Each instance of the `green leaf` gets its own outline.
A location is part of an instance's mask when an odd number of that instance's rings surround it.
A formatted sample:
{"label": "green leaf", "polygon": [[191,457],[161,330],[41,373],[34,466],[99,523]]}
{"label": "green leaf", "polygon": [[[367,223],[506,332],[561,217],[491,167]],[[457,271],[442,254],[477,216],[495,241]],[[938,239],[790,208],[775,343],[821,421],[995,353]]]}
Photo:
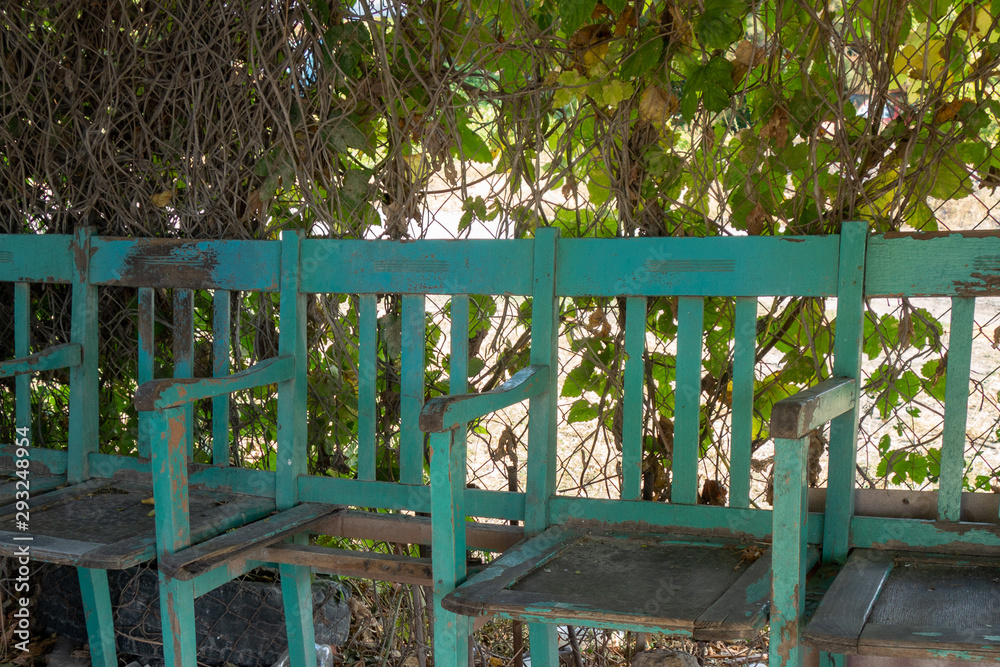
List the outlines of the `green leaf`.
{"label": "green leaf", "polygon": [[705,4],[705,10],[697,22],[695,30],[699,42],[709,49],[727,49],[735,42],[744,36],[743,15],[747,9],[746,3],[741,0],[708,0]]}
{"label": "green leaf", "polygon": [[558,9],[559,16],[562,22],[562,29],[567,36],[572,35],[586,21],[590,18],[597,4],[597,0],[559,0]]}
{"label": "green leaf", "polygon": [[590,421],[596,419],[598,415],[596,408],[584,399],[578,399],[571,407],[567,416],[567,423],[573,423]]}
{"label": "green leaf", "polygon": [[493,157],[489,147],[484,140],[480,137],[471,129],[463,124],[459,124],[459,131],[461,139],[461,145],[464,159],[486,164],[492,163]]}
{"label": "green leaf", "polygon": [[663,41],[656,31],[647,29],[642,35],[639,47],[622,62],[620,69],[621,76],[625,78],[641,77],[657,64],[662,54],[663,46]]}

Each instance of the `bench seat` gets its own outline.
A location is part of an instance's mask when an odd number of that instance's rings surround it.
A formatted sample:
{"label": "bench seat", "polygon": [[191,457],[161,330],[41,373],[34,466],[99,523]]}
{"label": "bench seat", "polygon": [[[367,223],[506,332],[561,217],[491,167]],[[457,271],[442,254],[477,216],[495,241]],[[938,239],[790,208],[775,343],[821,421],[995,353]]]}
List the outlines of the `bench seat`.
{"label": "bench seat", "polygon": [[[153,505],[141,502],[153,497],[150,475],[132,473],[111,478],[96,478],[34,497],[29,502],[28,531],[18,530],[18,514],[8,505],[0,516],[0,556],[15,556],[20,545],[29,544],[32,559],[60,564],[99,569],[125,569],[154,558],[156,547]],[[198,540],[263,517],[274,511],[273,499],[208,489],[191,486],[189,490],[193,539]],[[32,537],[30,542],[17,538]]]}
{"label": "bench seat", "polygon": [[994,557],[941,555],[854,548],[802,633],[805,641],[815,648],[839,654],[891,656],[906,658],[952,658],[997,660],[1000,656],[1000,554]]}
{"label": "bench seat", "polygon": [[[729,641],[755,638],[767,623],[770,594],[770,553],[766,544],[737,539],[645,532],[597,531],[568,525],[552,527],[533,539],[523,541],[443,599],[444,609],[468,616],[495,615],[526,621],[545,619],[577,625],[639,630],[669,627],[703,641]],[[810,566],[818,560],[818,551],[811,550]]]}
{"label": "bench seat", "polygon": [[[17,491],[22,490],[23,486],[18,486],[18,479],[12,470],[0,471],[0,507],[15,502]],[[30,478],[30,489],[32,494],[50,491],[66,484],[66,474],[46,474],[42,475],[32,474]]]}

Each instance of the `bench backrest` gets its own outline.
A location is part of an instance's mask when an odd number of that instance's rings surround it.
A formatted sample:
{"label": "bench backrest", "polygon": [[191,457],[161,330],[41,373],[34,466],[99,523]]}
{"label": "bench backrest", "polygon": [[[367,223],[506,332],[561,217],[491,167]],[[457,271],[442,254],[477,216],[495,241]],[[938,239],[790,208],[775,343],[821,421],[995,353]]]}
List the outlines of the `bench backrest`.
{"label": "bench backrest", "polygon": [[[544,479],[544,491],[532,495],[543,506],[535,511],[554,523],[583,519],[614,523],[635,522],[693,530],[735,529],[759,539],[771,534],[771,512],[750,509],[751,456],[754,418],[763,408],[755,400],[758,354],[758,302],[760,298],[789,296],[822,299],[860,290],[864,263],[864,227],[856,223],[847,223],[842,234],[823,237],[606,239],[559,239],[557,247],[557,267],[554,289],[556,297],[625,300],[621,384],[608,390],[622,397],[620,498],[604,500],[555,494],[554,451],[529,453],[529,481]],[[728,448],[729,492],[728,507],[697,507],[705,422],[700,411],[707,355],[731,355],[731,369],[722,363],[731,385],[731,443]],[[657,399],[649,394],[647,301],[661,297],[676,298],[676,355],[674,405],[654,405]],[[640,501],[644,433],[661,414],[673,419],[672,486],[669,503]],[[820,379],[831,375],[852,377],[853,364],[840,361],[844,349],[855,349],[861,326],[860,297],[839,300],[833,366],[821,366]],[[713,322],[706,326],[704,316],[706,299],[731,299],[731,339],[720,341]],[[547,363],[558,369],[558,359],[553,353]],[[818,523],[810,539],[819,542]],[[530,466],[547,469],[532,476]],[[712,348],[706,351],[706,331]]]}
{"label": "bench backrest", "polygon": [[[501,241],[434,241],[398,242],[307,239],[301,243],[300,293],[317,296],[346,297],[357,324],[357,479],[313,475],[298,478],[298,499],[303,502],[335,502],[359,507],[429,512],[431,505],[427,474],[426,436],[419,428],[420,413],[426,399],[432,395],[425,373],[428,342],[428,299],[440,303],[448,299],[450,329],[447,333],[450,369],[449,393],[466,392],[469,372],[470,295],[529,297],[536,292],[533,275],[536,247],[534,240]],[[398,437],[393,438],[398,448],[398,479],[377,474],[376,456],[379,444],[390,444],[378,421],[378,391],[383,382],[398,387],[399,405]],[[524,519],[523,494],[470,489],[471,515],[507,519]],[[387,315],[389,299],[398,299],[399,334],[398,351],[388,349],[390,332],[380,330],[379,319]]]}
{"label": "bench backrest", "polygon": [[[969,446],[968,425],[972,344],[978,330],[974,318],[977,298],[1000,295],[1000,235],[996,232],[968,232],[960,233],[901,233],[873,235],[868,239],[864,299],[936,297],[950,299],[950,315],[946,339],[943,424],[937,444],[940,448],[939,474],[936,491],[857,492],[855,466],[858,461],[855,442],[831,459],[831,479],[827,497],[826,529],[829,560],[844,560],[850,547],[916,549],[945,552],[978,551],[985,547],[1000,547],[1000,518],[996,493],[965,493]],[[830,513],[832,508],[840,508],[836,515]],[[856,508],[856,497],[864,504]]]}
{"label": "bench backrest", "polygon": [[[65,474],[71,482],[85,479],[88,474],[88,453],[97,450],[97,378],[96,355],[85,353],[96,344],[96,309],[88,279],[86,262],[78,262],[79,254],[89,243],[89,234],[83,229],[75,236],[64,235],[9,236],[0,241],[0,281],[13,285],[13,358],[0,360],[0,377],[14,377],[13,408],[14,421],[13,440],[2,449],[5,469],[14,470],[14,444],[35,443],[38,424],[32,412],[32,378],[44,371],[68,369],[70,390],[66,450],[29,445],[26,452],[36,472],[45,472],[61,479]],[[31,312],[32,285],[47,285],[64,284],[70,286],[72,317],[69,339],[60,344],[33,345],[31,340],[32,324],[37,314]],[[56,321],[56,314],[50,313],[44,328],[58,329],[66,323]],[[49,420],[62,421],[62,415],[46,415]],[[39,414],[47,408],[44,401],[38,400]],[[36,478],[35,490],[41,489],[42,478]]]}

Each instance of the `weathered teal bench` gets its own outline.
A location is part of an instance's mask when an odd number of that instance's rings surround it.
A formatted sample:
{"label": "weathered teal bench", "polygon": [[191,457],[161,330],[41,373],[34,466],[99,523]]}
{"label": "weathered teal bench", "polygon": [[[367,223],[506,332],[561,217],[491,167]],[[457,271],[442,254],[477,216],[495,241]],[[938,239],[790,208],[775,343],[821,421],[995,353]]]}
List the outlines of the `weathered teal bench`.
{"label": "weathered teal bench", "polygon": [[[281,276],[272,283],[280,299],[279,355],[233,376],[207,379],[163,379],[143,383],[136,392],[135,404],[148,421],[156,485],[158,552],[163,618],[170,620],[165,651],[169,665],[195,664],[193,599],[208,589],[263,563],[280,567],[292,665],[315,665],[311,605],[307,603],[311,571],[431,586],[431,559],[418,556],[369,553],[309,544],[310,534],[428,545],[432,540],[431,521],[425,517],[361,511],[375,509],[425,513],[431,511],[431,495],[426,473],[427,455],[419,421],[426,393],[427,296],[450,296],[452,391],[464,391],[468,365],[470,294],[531,295],[536,241],[425,241],[398,243],[305,239],[288,233],[273,245],[266,275]],[[263,383],[277,383],[277,464],[272,489],[278,513],[198,544],[187,528],[189,518],[182,491],[195,479],[188,476],[184,444],[176,434],[185,432],[185,405]],[[306,298],[349,295],[359,341],[357,479],[307,475]],[[396,442],[399,465],[398,478],[377,474],[376,389],[380,373],[399,373],[400,421]],[[510,520],[524,519],[524,494],[470,489],[467,493],[471,516]],[[379,300],[399,302],[400,332],[398,358],[378,363]],[[467,523],[468,543],[479,550],[503,551],[524,534],[517,526]],[[252,479],[238,480],[234,471],[215,468],[201,472],[236,490],[251,491]],[[260,274],[260,260],[247,258],[231,263],[250,273]],[[504,272],[492,275],[481,268],[496,265],[496,257],[504,257]],[[200,288],[222,287],[208,280]]]}
{"label": "weathered teal bench", "polygon": [[[531,367],[495,393],[436,397],[425,406],[420,425],[431,434],[435,596],[439,605],[435,628],[435,665],[467,664],[470,623],[477,616],[511,618],[529,622],[532,664],[557,665],[556,626],[560,624],[669,633],[705,641],[754,638],[768,623],[772,571],[777,592],[785,579],[815,564],[820,535],[818,523],[802,529],[802,550],[767,549],[773,531],[785,530],[780,515],[749,508],[750,473],[758,297],[839,297],[838,322],[860,321],[865,229],[856,223],[844,225],[843,235],[820,237],[665,239],[560,239],[550,230],[537,230],[532,278]],[[556,493],[557,439],[558,299],[583,297],[624,301],[624,367],[620,390],[622,401],[621,497],[598,500]],[[463,521],[477,511],[468,500],[464,433],[478,416],[525,399],[529,401],[528,469],[524,512],[526,539],[467,580]],[[732,345],[732,443],[728,466],[731,484],[728,506],[698,505],[704,333],[703,309],[706,296],[734,299],[734,339],[713,345]],[[673,417],[672,491],[669,503],[640,500],[644,403],[647,300],[660,297],[678,298],[674,408],[655,406]],[[833,375],[815,391],[840,405],[855,392],[856,364],[838,363]],[[837,326],[836,350],[853,349],[855,328]],[[778,647],[784,630],[771,617],[771,643]],[[818,409],[811,419],[816,427],[832,415]],[[765,553],[757,560],[751,555],[757,547]]]}
{"label": "weathered teal bench", "polygon": [[[65,451],[31,449],[41,483],[68,487],[32,499],[31,532],[42,542],[66,535],[43,535],[40,507],[45,507],[58,531],[68,524],[60,509],[108,503],[85,530],[128,528],[130,535],[94,545],[75,538],[32,555],[80,567],[96,664],[114,664],[110,604],[100,571],[158,557],[167,665],[195,664],[194,597],[262,563],[281,568],[292,665],[310,665],[314,659],[308,583],[312,571],[435,586],[435,664],[464,663],[473,616],[499,616],[530,623],[532,662],[556,664],[556,624],[662,631],[707,640],[747,638],[770,624],[773,666],[801,660],[805,572],[822,559],[821,572],[810,580],[815,597],[833,580],[803,637],[824,652],[994,657],[987,623],[981,619],[978,645],[959,648],[927,617],[912,616],[908,648],[876,642],[864,628],[846,639],[828,629],[864,626],[871,610],[836,602],[856,598],[853,573],[917,571],[924,565],[902,568],[907,553],[929,553],[933,574],[945,568],[993,567],[997,544],[996,503],[977,499],[960,516],[963,396],[949,385],[948,449],[942,467],[939,519],[895,519],[883,502],[881,518],[862,494],[853,494],[862,306],[865,296],[912,294],[957,296],[952,340],[971,341],[971,296],[990,293],[999,255],[996,238],[870,238],[860,224],[845,224],[842,235],[819,237],[675,239],[563,239],[542,228],[529,240],[390,243],[309,239],[286,233],[280,241],[235,242],[46,237],[3,237],[0,249],[0,279],[16,283],[17,331],[27,331],[28,282],[65,282],[75,294],[71,346],[33,352],[18,337],[16,359],[0,364],[4,376],[69,366],[74,385],[70,419],[82,425]],[[620,498],[602,500],[556,493],[559,299],[585,298],[621,301],[624,355]],[[750,472],[758,297],[838,297],[835,361],[830,380],[776,407],[771,427],[777,441],[774,513],[750,508]],[[308,475],[306,441],[306,299],[344,295],[357,320],[358,478]],[[113,457],[98,451],[96,393],[75,389],[96,379],[94,298],[102,286],[136,289],[141,355],[135,404],[140,413],[140,457]],[[723,507],[697,504],[704,323],[701,310],[706,297],[733,298],[732,431],[729,502]],[[647,299],[677,298],[677,348],[671,502],[640,501]],[[531,363],[496,391],[468,395],[470,294],[530,298]],[[228,419],[213,421],[213,466],[191,464],[191,406],[198,400],[213,401],[212,415],[226,415],[231,392],[277,384],[278,444],[274,472],[231,468]],[[522,493],[466,488],[466,430],[480,417],[523,400],[529,404],[528,484]],[[280,303],[279,354],[240,372],[230,372],[230,292],[275,293]],[[376,388],[387,363],[378,361],[379,311],[399,302],[400,347],[388,370],[399,376],[398,477],[377,472]],[[451,300],[449,395],[426,400],[427,298]],[[807,514],[802,437],[832,420],[830,486],[824,514]],[[174,378],[152,378],[153,298],[168,289],[174,300]],[[213,378],[192,378],[192,290],[212,295]],[[310,534],[433,545],[433,557],[375,554],[310,545]],[[468,581],[466,550],[506,552]],[[949,372],[969,377],[962,342],[949,353]],[[17,388],[18,424],[28,424],[29,380]],[[16,473],[16,447],[4,446],[2,468]],[[199,499],[221,503],[211,521],[199,515]],[[4,522],[0,548],[9,550],[17,526]],[[142,509],[128,521],[113,521],[130,502]],[[151,494],[157,499],[155,520],[139,500]],[[523,527],[473,522],[471,518],[524,522]]]}
{"label": "weathered teal bench", "polygon": [[[885,297],[943,297],[951,300],[945,384],[944,419],[940,442],[940,470],[936,491],[863,492],[856,488],[858,400],[842,392],[835,402],[819,396],[794,398],[775,406],[772,427],[776,448],[775,520],[774,550],[796,553],[798,559],[806,544],[814,541],[813,528],[819,517],[810,515],[806,531],[804,461],[809,444],[802,437],[813,423],[839,413],[831,427],[829,477],[823,525],[821,567],[807,583],[804,569],[775,572],[775,602],[781,609],[781,638],[772,645],[772,665],[800,663],[802,646],[810,646],[828,654],[994,661],[1000,659],[1000,523],[997,494],[965,492],[970,367],[976,298],[1000,294],[1000,232],[872,235],[867,241],[864,288],[841,296],[854,302]],[[861,357],[861,321],[851,318],[846,333],[838,321],[838,373],[858,377]],[[808,620],[803,611],[805,595],[820,602]]]}
{"label": "weathered teal bench", "polygon": [[[238,244],[201,244],[151,240],[109,239],[93,236],[89,229],[79,229],[75,235],[0,236],[0,281],[14,284],[15,306],[16,358],[0,362],[0,376],[16,375],[15,399],[18,430],[14,441],[0,448],[0,467],[15,479],[4,485],[0,513],[0,555],[34,560],[77,566],[83,595],[93,665],[117,666],[112,611],[106,570],[128,568],[153,559],[168,532],[158,531],[147,500],[153,495],[156,466],[150,467],[148,425],[141,419],[138,457],[106,453],[99,435],[100,406],[98,352],[98,298],[101,288],[135,289],[139,381],[152,380],[154,365],[172,366],[175,377],[191,377],[194,351],[193,289],[203,286],[206,264],[220,267],[210,275],[221,286],[237,289],[265,289],[277,280],[277,263],[267,264],[266,245],[250,244],[245,248],[261,254],[250,257],[255,270],[238,279],[225,271],[242,247]],[[190,536],[199,541],[269,514],[274,509],[273,474],[232,470],[210,467],[192,476],[190,487],[177,490],[191,516]],[[31,446],[34,428],[31,375],[59,368],[69,368],[68,444],[64,450]],[[69,342],[34,351],[30,345],[32,284],[65,283],[72,291],[71,333]],[[173,300],[172,355],[165,359],[155,356],[154,329],[156,291],[170,288]],[[229,345],[228,325],[218,318],[214,341],[217,351]],[[228,434],[224,428],[218,435],[216,451],[220,464],[228,464]],[[192,432],[189,425],[173,434],[182,442],[185,457],[191,454]],[[233,493],[238,472],[253,478],[250,493]]]}

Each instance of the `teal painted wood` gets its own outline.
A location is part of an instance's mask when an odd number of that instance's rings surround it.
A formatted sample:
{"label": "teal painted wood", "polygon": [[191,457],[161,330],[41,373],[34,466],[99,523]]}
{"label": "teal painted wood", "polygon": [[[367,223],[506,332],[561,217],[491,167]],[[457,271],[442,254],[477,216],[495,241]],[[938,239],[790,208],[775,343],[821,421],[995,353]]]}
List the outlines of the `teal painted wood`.
{"label": "teal painted wood", "polygon": [[733,369],[732,377],[730,474],[729,507],[749,508],[750,478],[750,467],[753,432],[754,372],[756,360],[757,299],[753,297],[739,297],[735,299]]}
{"label": "teal painted wood", "polygon": [[901,233],[872,236],[868,244],[869,257],[865,291],[867,297],[903,295],[970,296],[997,295],[1000,291],[1000,266],[996,259],[1000,254],[1000,235],[995,231],[983,232]]}
{"label": "teal painted wood", "polygon": [[[839,291],[834,346],[833,376],[859,379],[863,341],[864,301],[866,266],[873,266],[872,261],[866,262],[866,224],[859,222],[844,222],[841,229],[839,256]],[[850,548],[850,529],[854,508],[856,477],[857,440],[860,411],[856,408],[832,420],[830,430],[827,504],[822,558],[824,562],[844,562]]]}
{"label": "teal painted wood", "polygon": [[[18,424],[30,426],[30,379],[29,374],[46,371],[77,366],[82,362],[82,349],[79,344],[68,343],[47,348],[39,353],[24,356],[18,355],[17,359],[4,362],[0,362],[0,378],[6,377],[17,376],[16,387],[16,397],[24,393],[25,415],[21,414],[21,401],[18,401]],[[22,383],[24,387],[22,392]]]}
{"label": "teal painted wood", "polygon": [[[451,300],[451,354],[449,368],[449,391],[451,395],[463,394],[468,391],[469,363],[469,344],[470,304],[468,295],[454,295]],[[467,425],[462,425],[454,429],[454,437],[455,446],[466,452],[468,429]],[[464,502],[467,509],[469,504],[467,496]]]}
{"label": "teal painted wood", "polygon": [[800,644],[801,622],[805,599],[807,508],[807,479],[809,436],[796,440],[775,438],[774,490],[772,557],[772,592],[769,646],[769,667],[796,667],[802,664],[802,648]]}
{"label": "teal painted wood", "polygon": [[431,485],[432,547],[435,607],[434,642],[435,664],[454,665],[466,665],[468,660],[469,617],[460,617],[443,609],[439,602],[467,578],[465,521],[466,451],[464,438],[455,438],[455,431],[431,434]]}
{"label": "teal painted wood", "polygon": [[402,297],[402,338],[400,392],[400,434],[399,438],[400,460],[400,480],[403,484],[418,485],[423,484],[424,438],[419,429],[420,412],[423,406],[425,386],[424,379],[426,332],[424,296],[407,294]]}
{"label": "teal painted wood", "polygon": [[[152,288],[139,288],[137,296],[138,302],[137,324],[138,336],[137,387],[154,379],[155,323],[155,305],[156,293]],[[141,411],[138,415],[138,448],[139,456],[146,458],[151,457],[150,446],[150,432],[146,414]]]}
{"label": "teal painted wood", "polygon": [[[559,647],[557,632],[558,625],[547,619],[548,623],[529,623],[528,626],[531,651],[531,665],[541,667],[559,667],[558,651]],[[571,621],[565,624],[582,625],[577,621]]]}
{"label": "teal painted wood", "polygon": [[[173,289],[173,378],[178,379],[193,378],[194,344],[194,324],[193,291],[189,289]],[[193,405],[185,404],[181,409],[184,413],[184,423],[187,425],[184,436],[188,461],[193,459],[193,431],[190,427],[193,423]]]}
{"label": "teal painted wood", "polygon": [[273,498],[275,494],[275,472],[271,471],[244,468],[212,466],[190,471],[189,476],[189,483],[193,485],[202,484],[213,487],[230,489],[236,493],[242,493],[269,498]]}
{"label": "teal painted wood", "polygon": [[559,242],[559,262],[557,268],[557,293],[570,296],[644,296],[665,295],[708,296],[835,296],[837,291],[837,253],[838,237],[785,237],[646,238],[638,239],[564,239]]}
{"label": "teal painted wood", "polygon": [[[184,408],[174,408],[166,410],[147,413],[152,437],[151,446],[157,551],[158,558],[175,552],[191,544],[190,535],[186,437],[188,425]],[[164,591],[161,577],[161,598]]]}
{"label": "teal painted wood", "polygon": [[957,525],[953,522],[943,522],[856,516],[851,521],[852,545],[858,548],[897,548],[903,545],[919,545],[925,552],[982,553],[1000,548],[1000,528],[991,524],[963,524]]}
{"label": "teal painted wood", "polygon": [[313,667],[316,663],[315,639],[313,621],[313,604],[310,567],[281,564],[279,568],[289,655],[290,667]]}
{"label": "teal painted wood", "polygon": [[671,502],[685,504],[696,504],[698,494],[698,465],[700,450],[700,406],[703,336],[703,322],[704,300],[699,297],[680,297],[678,309],[674,433]]}
{"label": "teal painted wood", "polygon": [[88,258],[91,250],[92,227],[79,227],[74,234],[74,252],[77,256],[72,286],[72,309],[71,342],[81,346],[84,351],[82,362],[70,369],[70,397],[69,402],[67,480],[70,484],[78,483],[90,477],[89,455],[98,451],[99,424],[98,385],[98,355],[92,351],[98,350],[97,289],[90,283]]}
{"label": "teal painted wood", "polygon": [[420,428],[426,432],[437,432],[461,428],[474,420],[525,400],[541,395],[548,390],[551,383],[549,366],[530,366],[515,374],[497,389],[480,393],[438,397],[430,401],[420,416]]}
{"label": "teal painted wood", "polygon": [[629,297],[626,301],[625,328],[625,357],[623,377],[622,436],[622,481],[621,498],[627,500],[638,500],[641,492],[642,442],[643,380],[646,324],[646,299],[641,297]]}
{"label": "teal painted wood", "polygon": [[[303,291],[311,293],[329,292],[382,294],[386,293],[451,295],[459,291],[469,294],[508,294],[525,297],[531,293],[532,240],[473,240],[451,241],[423,240],[414,242],[360,241],[345,241],[325,239],[306,239],[302,247]],[[497,266],[497,257],[502,257],[504,269],[501,273],[484,271],[484,267]],[[332,272],[329,267],[339,267]]]}
{"label": "teal painted wood", "polygon": [[[230,292],[226,290],[216,290],[213,295],[213,315],[212,320],[213,342],[213,376],[219,378],[228,376],[230,372],[231,332],[231,313]],[[213,454],[212,459],[216,465],[230,465],[230,426],[229,422],[230,396],[226,393],[213,398],[212,403]]]}
{"label": "teal painted wood", "polygon": [[[610,524],[633,521],[658,526],[692,529],[719,529],[757,539],[765,539],[771,534],[772,526],[771,512],[766,510],[731,508],[697,505],[682,505],[641,501],[626,501],[560,496],[551,499],[550,518],[554,524],[575,520],[597,521]],[[808,543],[820,544],[823,532],[823,515],[817,514],[809,516]]]}
{"label": "teal painted wood", "polygon": [[377,359],[377,327],[376,294],[360,294],[359,299],[359,351],[358,374],[359,393],[358,402],[358,459],[357,468],[358,480],[374,480],[376,467],[376,381]]}
{"label": "teal painted wood", "polygon": [[[529,399],[528,454],[524,522],[526,535],[530,536],[541,533],[549,525],[548,506],[550,497],[555,493],[558,404],[557,372],[550,372],[550,387],[545,393]],[[558,302],[555,296],[556,250],[558,231],[551,228],[540,228],[535,231],[532,271],[532,317],[530,363],[536,366],[547,366],[552,370],[558,369]]]}
{"label": "teal painted wood", "polygon": [[195,627],[194,597],[194,586],[192,582],[171,579],[159,572],[160,610],[163,633],[164,664],[170,667],[190,667],[197,664],[197,649]]}
{"label": "teal painted wood", "polygon": [[771,433],[773,438],[796,439],[804,437],[814,430],[822,427],[828,422],[854,409],[858,402],[857,381],[853,378],[831,378],[778,402],[772,410],[771,423]]}
{"label": "teal painted wood", "polygon": [[92,282],[97,285],[112,285],[132,287],[210,289],[261,291],[277,291],[279,287],[280,255],[280,242],[255,240],[222,240],[200,241],[169,239],[114,239],[96,238],[91,262],[94,271]]}
{"label": "teal painted wood", "polygon": [[469,336],[470,312],[468,295],[454,295],[451,299],[450,307],[451,323],[451,352],[449,374],[449,393],[453,395],[464,394],[468,391],[469,361]]}
{"label": "teal painted wood", "polygon": [[283,355],[264,360],[243,371],[231,374],[227,377],[173,379],[156,380],[140,386],[135,395],[136,408],[143,411],[157,410],[188,405],[196,401],[271,384],[292,380],[297,370],[296,358],[291,355]]}
{"label": "teal painted wood", "polygon": [[[14,284],[14,347],[15,357],[19,359],[27,358],[30,353],[30,284],[23,282],[19,282]],[[26,375],[15,380],[15,423],[18,428],[27,428],[29,433],[32,429],[30,384],[31,379]],[[1,378],[8,374],[0,374]]]}
{"label": "teal painted wood", "polygon": [[105,454],[94,452],[88,455],[91,477],[102,478],[108,478],[113,477],[115,473],[121,470],[125,470],[146,473],[151,473],[150,461],[138,459],[134,457]]}
{"label": "teal painted wood", "polygon": [[117,667],[117,662],[113,614],[107,571],[81,567],[77,569],[90,650],[91,665],[95,667]]}
{"label": "teal painted wood", "polygon": [[939,518],[944,521],[959,521],[961,513],[961,498],[965,468],[964,454],[965,450],[972,340],[974,323],[975,298],[952,298],[952,304],[945,391],[945,416],[942,435],[938,505]]}
{"label": "teal painted wood", "polygon": [[[45,466],[49,473],[53,475],[63,475],[66,473],[67,461],[67,452],[63,450],[57,450],[34,446],[28,448],[28,457],[30,461],[40,463]],[[6,457],[15,458],[17,448],[12,444],[0,444],[0,457]],[[33,491],[36,483],[32,482],[31,487]]]}
{"label": "teal painted wood", "polygon": [[10,234],[0,236],[0,282],[59,283],[71,283],[74,275],[73,247],[74,237],[69,235],[50,235]]}
{"label": "teal painted wood", "polygon": [[[313,476],[303,476],[298,479],[299,496],[300,502],[329,502],[333,499],[349,499],[350,504],[361,507],[422,512],[431,512],[429,486],[412,486],[389,482]],[[490,491],[479,489],[466,489],[466,498],[469,516],[511,520],[525,520],[525,494],[502,491]]]}
{"label": "teal painted wood", "polygon": [[287,231],[281,233],[281,274],[279,355],[292,357],[295,364],[293,377],[278,384],[277,415],[276,507],[280,512],[299,503],[297,479],[307,473],[307,378],[308,362],[306,342],[306,296],[299,289],[300,277],[299,272],[301,243],[304,235],[301,230]]}

